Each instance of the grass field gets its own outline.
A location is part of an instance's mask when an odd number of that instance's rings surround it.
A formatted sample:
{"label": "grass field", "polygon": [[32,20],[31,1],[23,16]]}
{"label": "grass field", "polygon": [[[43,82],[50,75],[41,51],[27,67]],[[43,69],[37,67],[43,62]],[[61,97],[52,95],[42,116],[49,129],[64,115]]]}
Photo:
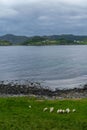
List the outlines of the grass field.
{"label": "grass field", "polygon": [[[34,98],[24,97],[9,97],[7,98],[0,98],[0,130],[87,130],[87,99],[73,100],[39,100]],[[68,115],[67,113],[62,114],[58,114],[56,111],[61,108],[62,109],[70,108],[71,109],[75,108],[77,112],[73,113],[71,111]],[[49,107],[47,108],[54,107],[54,110],[51,114],[49,111],[43,112],[43,108],[45,107]],[[31,105],[31,108],[29,108],[29,105]]]}

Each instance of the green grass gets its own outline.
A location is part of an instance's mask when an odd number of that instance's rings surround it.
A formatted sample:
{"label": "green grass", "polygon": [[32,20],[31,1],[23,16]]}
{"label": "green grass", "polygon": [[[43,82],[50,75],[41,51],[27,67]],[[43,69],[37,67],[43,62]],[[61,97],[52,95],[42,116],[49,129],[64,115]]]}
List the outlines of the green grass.
{"label": "green grass", "polygon": [[[9,97],[7,98],[0,98],[0,130],[87,130],[87,99],[75,100],[38,100],[34,98],[24,97]],[[75,108],[76,110],[76,112],[75,113],[63,114],[57,114],[56,111],[60,108],[65,109],[69,107],[71,109]],[[50,111],[43,112],[43,108],[45,107],[53,107],[55,108],[53,113],[48,112]],[[33,108],[29,109],[29,105],[33,106],[31,107]]]}

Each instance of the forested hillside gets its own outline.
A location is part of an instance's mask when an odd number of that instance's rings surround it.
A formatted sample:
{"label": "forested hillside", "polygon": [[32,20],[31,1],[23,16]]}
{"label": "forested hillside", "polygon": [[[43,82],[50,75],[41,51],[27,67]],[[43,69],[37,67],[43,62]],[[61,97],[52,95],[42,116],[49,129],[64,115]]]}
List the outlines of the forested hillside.
{"label": "forested hillside", "polygon": [[65,35],[60,35],[44,36],[34,36],[30,37],[22,36],[18,36],[10,34],[6,34],[8,35],[0,36],[0,45],[83,45],[85,44],[86,46],[87,42],[87,36],[83,36],[69,35],[63,34]]}

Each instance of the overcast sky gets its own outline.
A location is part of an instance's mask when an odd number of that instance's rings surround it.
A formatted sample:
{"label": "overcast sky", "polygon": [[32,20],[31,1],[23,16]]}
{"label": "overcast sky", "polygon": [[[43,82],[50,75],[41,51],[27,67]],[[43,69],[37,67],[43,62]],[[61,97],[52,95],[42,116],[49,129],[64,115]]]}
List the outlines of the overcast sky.
{"label": "overcast sky", "polygon": [[29,36],[36,35],[43,35],[62,34],[76,34],[87,35],[87,0],[0,0],[0,35],[7,34],[25,35]]}

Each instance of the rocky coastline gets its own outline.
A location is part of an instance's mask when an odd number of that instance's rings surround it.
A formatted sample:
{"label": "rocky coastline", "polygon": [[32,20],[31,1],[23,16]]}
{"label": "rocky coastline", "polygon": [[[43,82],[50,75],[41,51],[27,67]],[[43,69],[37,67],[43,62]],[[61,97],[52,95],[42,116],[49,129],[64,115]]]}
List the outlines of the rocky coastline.
{"label": "rocky coastline", "polygon": [[59,90],[61,89],[55,89],[54,91],[52,90],[48,87],[42,87],[40,83],[36,82],[30,82],[27,84],[21,84],[12,82],[6,83],[5,84],[3,80],[1,83],[0,81],[0,96],[15,96],[13,95],[18,96],[22,95],[27,96],[32,96],[30,95],[37,97],[43,97],[49,99],[59,99],[70,98],[74,99],[72,98],[87,98],[87,84],[82,87],[78,88],[69,89],[65,89]]}

